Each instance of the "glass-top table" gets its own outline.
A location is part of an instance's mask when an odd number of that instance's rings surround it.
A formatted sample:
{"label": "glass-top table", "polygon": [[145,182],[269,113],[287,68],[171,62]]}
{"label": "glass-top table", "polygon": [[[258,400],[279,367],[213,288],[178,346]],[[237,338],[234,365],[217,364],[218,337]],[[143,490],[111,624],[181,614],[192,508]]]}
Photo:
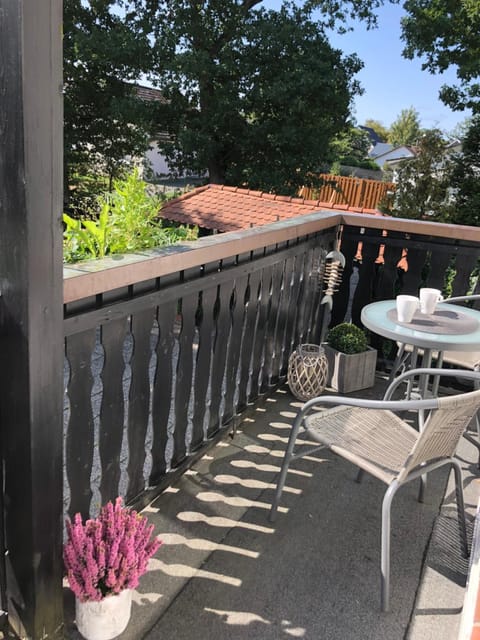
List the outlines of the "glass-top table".
{"label": "glass-top table", "polygon": [[411,323],[398,322],[396,314],[396,300],[386,300],[365,305],[361,313],[361,321],[366,328],[382,336],[398,342],[415,346],[424,350],[424,359],[429,363],[424,366],[430,366],[431,351],[461,351],[480,350],[480,312],[471,308],[445,303],[438,304],[434,314],[428,315],[416,312]]}

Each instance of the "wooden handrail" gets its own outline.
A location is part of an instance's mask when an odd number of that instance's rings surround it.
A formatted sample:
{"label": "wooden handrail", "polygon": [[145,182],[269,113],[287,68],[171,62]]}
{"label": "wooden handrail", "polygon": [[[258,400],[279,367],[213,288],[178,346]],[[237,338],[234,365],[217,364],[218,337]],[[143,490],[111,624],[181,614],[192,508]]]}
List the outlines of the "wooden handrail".
{"label": "wooden handrail", "polygon": [[64,267],[64,303],[68,303],[140,282],[163,276],[196,266],[209,263],[265,247],[293,240],[303,236],[345,225],[460,240],[480,243],[480,228],[365,214],[325,211],[298,217],[240,231],[229,232],[142,253],[108,257],[102,260],[88,261]]}

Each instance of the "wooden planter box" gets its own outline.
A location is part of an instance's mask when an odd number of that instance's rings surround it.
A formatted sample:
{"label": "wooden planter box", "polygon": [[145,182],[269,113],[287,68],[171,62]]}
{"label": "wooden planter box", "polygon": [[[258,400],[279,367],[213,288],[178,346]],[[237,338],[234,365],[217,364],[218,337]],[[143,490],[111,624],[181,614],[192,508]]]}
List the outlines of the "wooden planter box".
{"label": "wooden planter box", "polygon": [[377,350],[369,347],[367,351],[357,354],[345,354],[332,349],[329,345],[323,344],[327,358],[329,368],[327,380],[327,385],[342,393],[347,393],[371,387],[374,385],[377,356]]}

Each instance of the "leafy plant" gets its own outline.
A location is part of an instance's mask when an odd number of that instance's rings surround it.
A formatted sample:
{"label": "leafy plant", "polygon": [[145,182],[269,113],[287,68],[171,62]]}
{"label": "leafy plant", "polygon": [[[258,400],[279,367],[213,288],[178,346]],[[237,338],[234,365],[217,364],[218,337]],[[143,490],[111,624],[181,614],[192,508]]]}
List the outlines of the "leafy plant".
{"label": "leafy plant", "polygon": [[368,345],[366,335],[360,328],[353,324],[349,323],[341,323],[330,330],[327,335],[327,342],[329,346],[336,350],[346,354],[354,354],[366,351]]}
{"label": "leafy plant", "polygon": [[108,239],[109,209],[107,203],[103,203],[97,220],[88,219],[78,220],[71,217],[67,214],[63,213],[63,220],[65,224],[64,239],[64,258],[68,262],[90,258],[102,258],[106,255],[108,248]]}
{"label": "leafy plant", "polygon": [[64,260],[68,263],[90,258],[102,258],[109,254],[127,253],[165,245],[169,245],[181,240],[195,239],[196,231],[183,226],[167,226],[157,217],[163,199],[148,193],[146,183],[139,178],[138,171],[136,169],[123,180],[115,180],[113,184],[113,192],[104,194],[98,198],[99,210],[98,216],[93,215],[76,220],[67,214],[62,217],[65,223],[64,240]]}
{"label": "leafy plant", "polygon": [[146,571],[149,558],[158,550],[162,542],[154,537],[152,541],[153,525],[148,525],[148,520],[136,512],[125,507],[122,498],[118,497],[114,505],[110,502],[102,508],[97,518],[86,520],[85,525],[79,512],[75,515],[73,523],[68,519],[66,524],[68,539],[64,547],[64,559],[69,585],[77,598],[82,602],[93,601],[100,601],[108,595],[120,593],[124,589],[134,588],[138,585],[139,579]]}

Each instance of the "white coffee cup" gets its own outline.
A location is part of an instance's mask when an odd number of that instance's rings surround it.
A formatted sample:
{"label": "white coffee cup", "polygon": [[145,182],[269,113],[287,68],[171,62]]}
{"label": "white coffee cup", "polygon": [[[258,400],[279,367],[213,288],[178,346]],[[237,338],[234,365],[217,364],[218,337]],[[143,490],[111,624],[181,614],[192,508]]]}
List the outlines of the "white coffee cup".
{"label": "white coffee cup", "polygon": [[396,299],[397,317],[399,322],[411,322],[415,312],[419,306],[419,298],[415,296],[409,295],[398,295]]}
{"label": "white coffee cup", "polygon": [[421,313],[426,314],[433,314],[436,308],[437,303],[443,300],[440,290],[431,288],[420,288],[420,309]]}

